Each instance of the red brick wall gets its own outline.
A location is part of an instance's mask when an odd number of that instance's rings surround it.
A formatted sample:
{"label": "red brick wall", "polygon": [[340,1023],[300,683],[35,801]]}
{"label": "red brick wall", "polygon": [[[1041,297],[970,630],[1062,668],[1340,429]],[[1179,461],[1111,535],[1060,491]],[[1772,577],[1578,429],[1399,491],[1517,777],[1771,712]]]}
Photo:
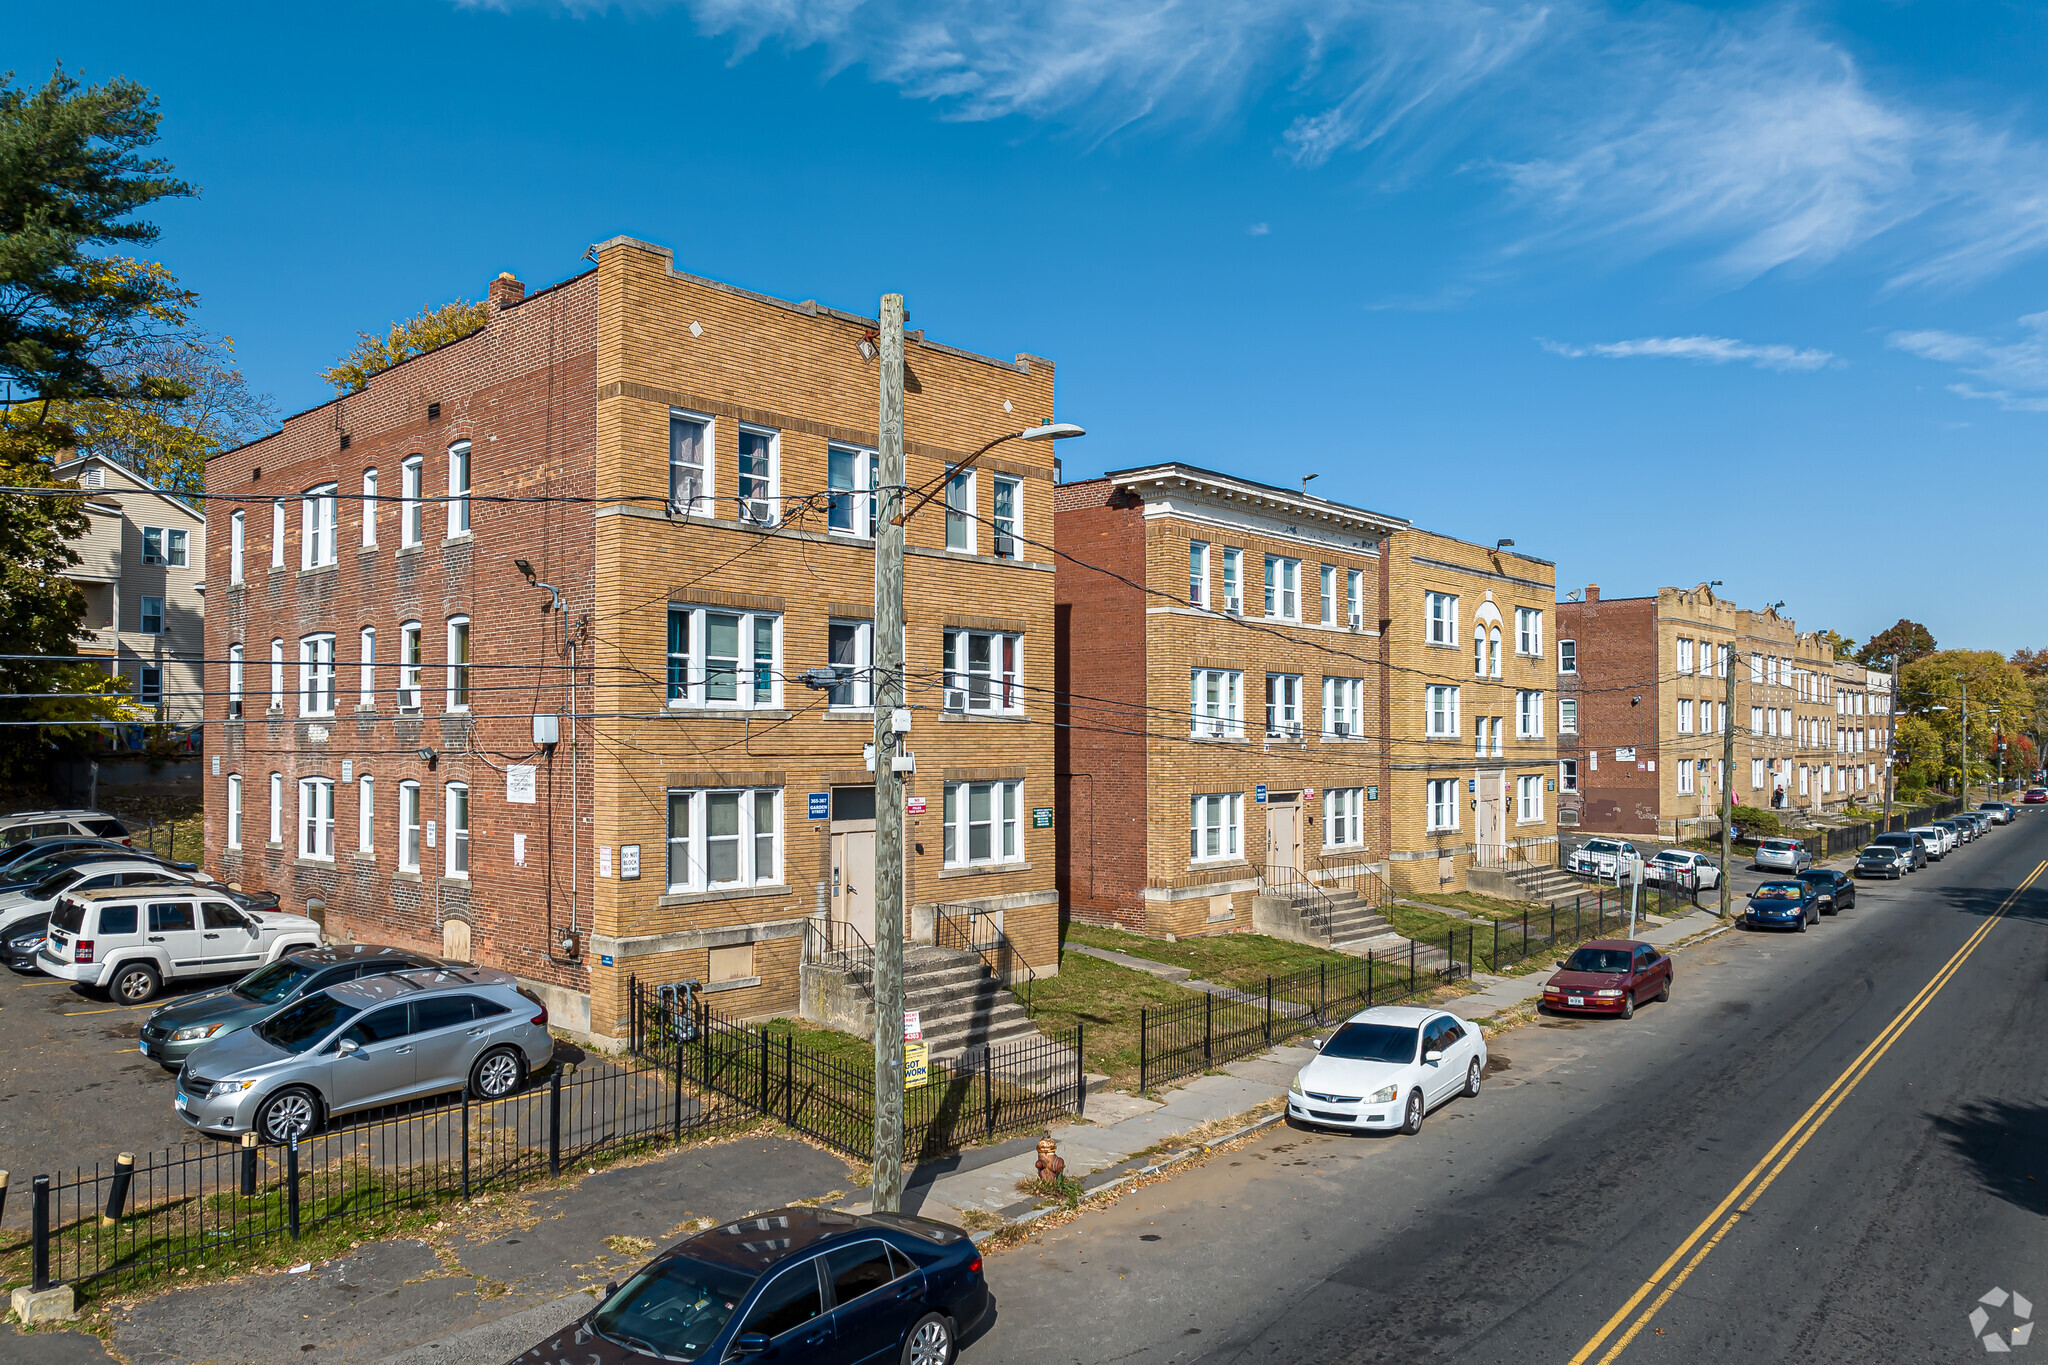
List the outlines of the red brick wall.
{"label": "red brick wall", "polygon": [[[1057,878],[1066,913],[1084,921],[1144,929],[1142,892],[1147,880],[1146,699],[1145,596],[1138,588],[1062,558],[1056,568],[1056,767],[1061,783]],[[1146,547],[1142,501],[1113,493],[1110,480],[1097,480],[1057,487],[1055,543],[1061,553],[1143,583]]]}
{"label": "red brick wall", "polygon": [[[498,280],[485,330],[373,377],[366,390],[290,418],[280,433],[210,460],[206,478],[210,501],[208,536],[206,858],[210,871],[245,888],[274,890],[293,911],[324,900],[329,934],[441,951],[447,921],[467,923],[473,959],[576,990],[588,990],[584,967],[555,961],[549,945],[570,922],[573,763],[586,809],[590,792],[589,752],[573,755],[564,639],[590,617],[593,591],[592,506],[586,502],[491,503],[490,496],[588,498],[594,459],[596,289],[589,273],[520,302],[517,282]],[[426,503],[421,548],[400,554],[401,461],[423,454],[425,496],[447,495],[449,445],[471,441],[471,537],[448,540],[446,504]],[[336,635],[336,714],[312,721],[298,718],[298,637],[319,630]],[[301,572],[299,491],[330,481],[339,484],[337,566]],[[330,865],[298,858],[297,780],[313,775],[336,780],[334,860]],[[422,848],[418,875],[397,871],[399,784],[408,778],[422,784],[422,819],[436,822],[436,848]],[[446,708],[446,618],[462,613],[471,618],[471,714]],[[470,877],[442,877],[447,843],[445,785],[470,784]],[[422,714],[396,714],[399,626],[422,622]],[[343,760],[374,778],[373,853],[357,855],[358,784],[341,780]],[[231,642],[245,645],[245,722],[227,723],[227,657]],[[236,506],[247,510],[246,587],[230,586],[228,521]],[[508,804],[504,766],[520,760],[538,765],[536,804]],[[359,711],[361,627],[376,629],[375,708]],[[563,742],[551,760],[533,755],[531,715],[560,713]],[[379,470],[378,546],[362,547],[362,474]],[[226,777],[244,777],[243,846],[227,849]],[[268,718],[271,638],[286,641],[284,712]],[[270,569],[271,498],[289,497],[284,569]],[[564,594],[567,613],[543,613],[548,599],[512,567],[521,557]],[[283,775],[282,842],[267,848],[270,772]],[[589,710],[589,650],[584,650],[580,710]],[[525,866],[513,866],[514,834],[526,836]],[[587,845],[579,856],[585,887],[591,875]],[[416,755],[425,746],[439,752],[431,765]],[[587,894],[579,927],[589,930]]]}
{"label": "red brick wall", "polygon": [[[1603,833],[1656,834],[1661,774],[1640,766],[1659,758],[1660,693],[1655,597],[1601,601],[1595,596],[1585,602],[1560,602],[1557,608],[1557,639],[1577,640],[1579,728],[1575,746],[1570,736],[1559,736],[1559,758],[1578,758],[1582,815],[1578,829]],[[1615,748],[1635,747],[1637,763],[1616,763]],[[1600,755],[1597,772],[1591,763],[1594,750]]]}

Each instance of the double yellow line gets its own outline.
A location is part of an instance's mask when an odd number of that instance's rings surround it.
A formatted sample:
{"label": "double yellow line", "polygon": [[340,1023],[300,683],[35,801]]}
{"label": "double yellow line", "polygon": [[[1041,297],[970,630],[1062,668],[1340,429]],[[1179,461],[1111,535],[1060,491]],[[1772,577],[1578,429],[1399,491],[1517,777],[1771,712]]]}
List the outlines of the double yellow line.
{"label": "double yellow line", "polygon": [[[1606,1346],[1598,1365],[1611,1365],[1786,1168],[1806,1144],[1948,982],[2006,913],[2048,868],[2046,861],[2039,863],[1903,1009],[1753,1167],[1731,1191],[1570,1360],[1568,1365],[1584,1365]],[[1621,1331],[1622,1326],[1653,1293],[1656,1298]]]}

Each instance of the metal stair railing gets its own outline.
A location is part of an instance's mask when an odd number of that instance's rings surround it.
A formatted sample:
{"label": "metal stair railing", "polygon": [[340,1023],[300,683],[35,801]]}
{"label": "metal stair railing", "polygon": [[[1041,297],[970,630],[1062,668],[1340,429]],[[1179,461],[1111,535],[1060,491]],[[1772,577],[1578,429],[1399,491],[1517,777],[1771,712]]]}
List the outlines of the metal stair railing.
{"label": "metal stair railing", "polygon": [[827,969],[846,972],[861,988],[869,1000],[873,1000],[872,982],[874,965],[874,950],[857,927],[846,921],[814,918],[805,922],[802,953],[803,962]]}
{"label": "metal stair railing", "polygon": [[993,912],[973,905],[940,903],[935,906],[934,942],[936,947],[975,952],[994,974],[998,984],[1015,993],[1014,967],[1022,966],[1025,1007],[1028,1012],[1036,975],[1028,961],[1003,931]]}
{"label": "metal stair railing", "polygon": [[1322,888],[1339,888],[1357,897],[1366,909],[1376,912],[1385,904],[1385,885],[1368,861],[1362,857],[1342,855],[1336,856],[1318,855],[1316,871],[1322,875]]}
{"label": "metal stair railing", "polygon": [[1265,867],[1260,874],[1261,893],[1268,896],[1288,900],[1306,924],[1326,939],[1331,936],[1336,907],[1331,897],[1297,868],[1283,865]]}

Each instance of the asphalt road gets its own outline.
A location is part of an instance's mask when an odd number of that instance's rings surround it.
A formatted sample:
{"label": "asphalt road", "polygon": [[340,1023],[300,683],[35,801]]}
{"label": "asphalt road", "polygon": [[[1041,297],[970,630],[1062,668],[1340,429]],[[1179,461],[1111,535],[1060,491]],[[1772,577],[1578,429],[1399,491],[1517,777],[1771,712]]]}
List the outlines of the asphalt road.
{"label": "asphalt road", "polygon": [[[1000,1317],[965,1358],[973,1365],[1002,1362],[1385,1361],[1903,1361],[1983,1358],[1968,1315],[1995,1288],[2048,1307],[2048,877],[2014,893],[2048,858],[2048,819],[2032,814],[1901,883],[1865,885],[1858,907],[1801,935],[1730,932],[1681,954],[1674,998],[1625,1022],[1554,1020],[1501,1037],[1487,1090],[1435,1113],[1415,1139],[1283,1130],[988,1261]],[[1987,1309],[1985,1332],[2019,1325],[2009,1298]]]}

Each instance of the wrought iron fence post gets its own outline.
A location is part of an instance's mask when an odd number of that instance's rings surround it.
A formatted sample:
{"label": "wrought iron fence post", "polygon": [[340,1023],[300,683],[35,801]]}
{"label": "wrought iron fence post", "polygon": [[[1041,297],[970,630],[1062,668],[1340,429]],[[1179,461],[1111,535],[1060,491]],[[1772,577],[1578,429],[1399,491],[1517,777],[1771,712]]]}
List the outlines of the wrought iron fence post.
{"label": "wrought iron fence post", "polygon": [[1325,1021],[1327,1014],[1327,964],[1319,959],[1318,966],[1318,1002],[1316,1020],[1319,1025]]}
{"label": "wrought iron fence post", "polygon": [[290,1237],[296,1241],[300,1235],[300,1168],[298,1139],[295,1134],[289,1141],[287,1152],[287,1222]]}
{"label": "wrought iron fence post", "polygon": [[[674,1140],[680,1141],[683,1121],[685,1051],[679,1039],[674,1048],[672,1065],[673,1087],[672,1135]],[[707,1033],[699,1033],[700,1042],[705,1058],[704,1068],[707,1082],[707,1095],[710,1066],[710,1040]]]}
{"label": "wrought iron fence post", "polygon": [[785,1035],[784,1052],[784,1098],[785,1122],[794,1127],[794,1035]]}
{"label": "wrought iron fence post", "polygon": [[1410,938],[1409,965],[1409,994],[1412,995],[1416,989],[1416,942]]}
{"label": "wrought iron fence post", "polygon": [[1079,1114],[1084,1110],[1086,1092],[1087,1094],[1084,1044],[1085,1038],[1084,1024],[1077,1022],[1075,1047],[1076,1063],[1076,1082],[1074,1112]]}
{"label": "wrought iron fence post", "polygon": [[640,1000],[636,974],[629,974],[628,983],[629,1013],[629,1048],[636,1055],[640,1055],[642,1043],[640,1008]]}
{"label": "wrought iron fence post", "polygon": [[240,1195],[245,1198],[254,1197],[257,1191],[258,1157],[258,1135],[252,1131],[243,1135],[240,1158]]}
{"label": "wrought iron fence post", "polygon": [[1214,994],[1205,992],[1204,1070],[1211,1070],[1213,1059],[1213,1014]]}
{"label": "wrought iron fence post", "polygon": [[1140,1032],[1140,1081],[1139,1094],[1143,1095],[1147,1089],[1147,1072],[1148,1012],[1145,1007],[1141,1007]]}
{"label": "wrought iron fence post", "polygon": [[37,1175],[32,1179],[31,1210],[32,1288],[36,1293],[51,1289],[49,1245],[50,1219],[49,1215],[50,1181],[48,1175]]}
{"label": "wrought iron fence post", "polygon": [[131,1152],[120,1152],[117,1157],[115,1168],[100,1221],[101,1227],[112,1227],[123,1217],[134,1170],[135,1154]]}
{"label": "wrought iron fence post", "polygon": [[764,1117],[770,1117],[773,1113],[769,1096],[769,1054],[770,1046],[768,1034],[763,1030],[758,1035],[758,1080],[759,1100],[757,1108]]}
{"label": "wrought iron fence post", "polygon": [[549,1171],[551,1176],[559,1177],[561,1169],[561,1108],[562,1068],[558,1065],[552,1069],[549,1086],[549,1117],[548,1135]]}
{"label": "wrought iron fence post", "polygon": [[470,1089],[466,1082],[461,1092],[461,1184],[463,1201],[469,1200],[471,1192],[470,1113]]}
{"label": "wrought iron fence post", "polygon": [[1366,993],[1366,1003],[1369,1009],[1373,1006],[1374,984],[1374,978],[1375,974],[1373,952],[1369,950],[1366,964],[1367,968],[1366,979],[1367,988]]}
{"label": "wrought iron fence post", "polygon": [[1272,977],[1269,972],[1266,977],[1266,1002],[1264,1039],[1266,1046],[1270,1047],[1272,1040],[1272,1020],[1273,1010]]}
{"label": "wrought iron fence post", "polygon": [[1497,917],[1493,921],[1492,934],[1493,938],[1491,960],[1492,969],[1497,973],[1501,970],[1499,947],[1499,937],[1498,933],[1499,923]]}
{"label": "wrought iron fence post", "polygon": [[993,1067],[992,1058],[993,1050],[992,1045],[985,1044],[982,1050],[983,1058],[983,1086],[985,1135],[992,1137],[995,1131],[996,1123],[993,1099],[993,1086],[992,1079]]}

